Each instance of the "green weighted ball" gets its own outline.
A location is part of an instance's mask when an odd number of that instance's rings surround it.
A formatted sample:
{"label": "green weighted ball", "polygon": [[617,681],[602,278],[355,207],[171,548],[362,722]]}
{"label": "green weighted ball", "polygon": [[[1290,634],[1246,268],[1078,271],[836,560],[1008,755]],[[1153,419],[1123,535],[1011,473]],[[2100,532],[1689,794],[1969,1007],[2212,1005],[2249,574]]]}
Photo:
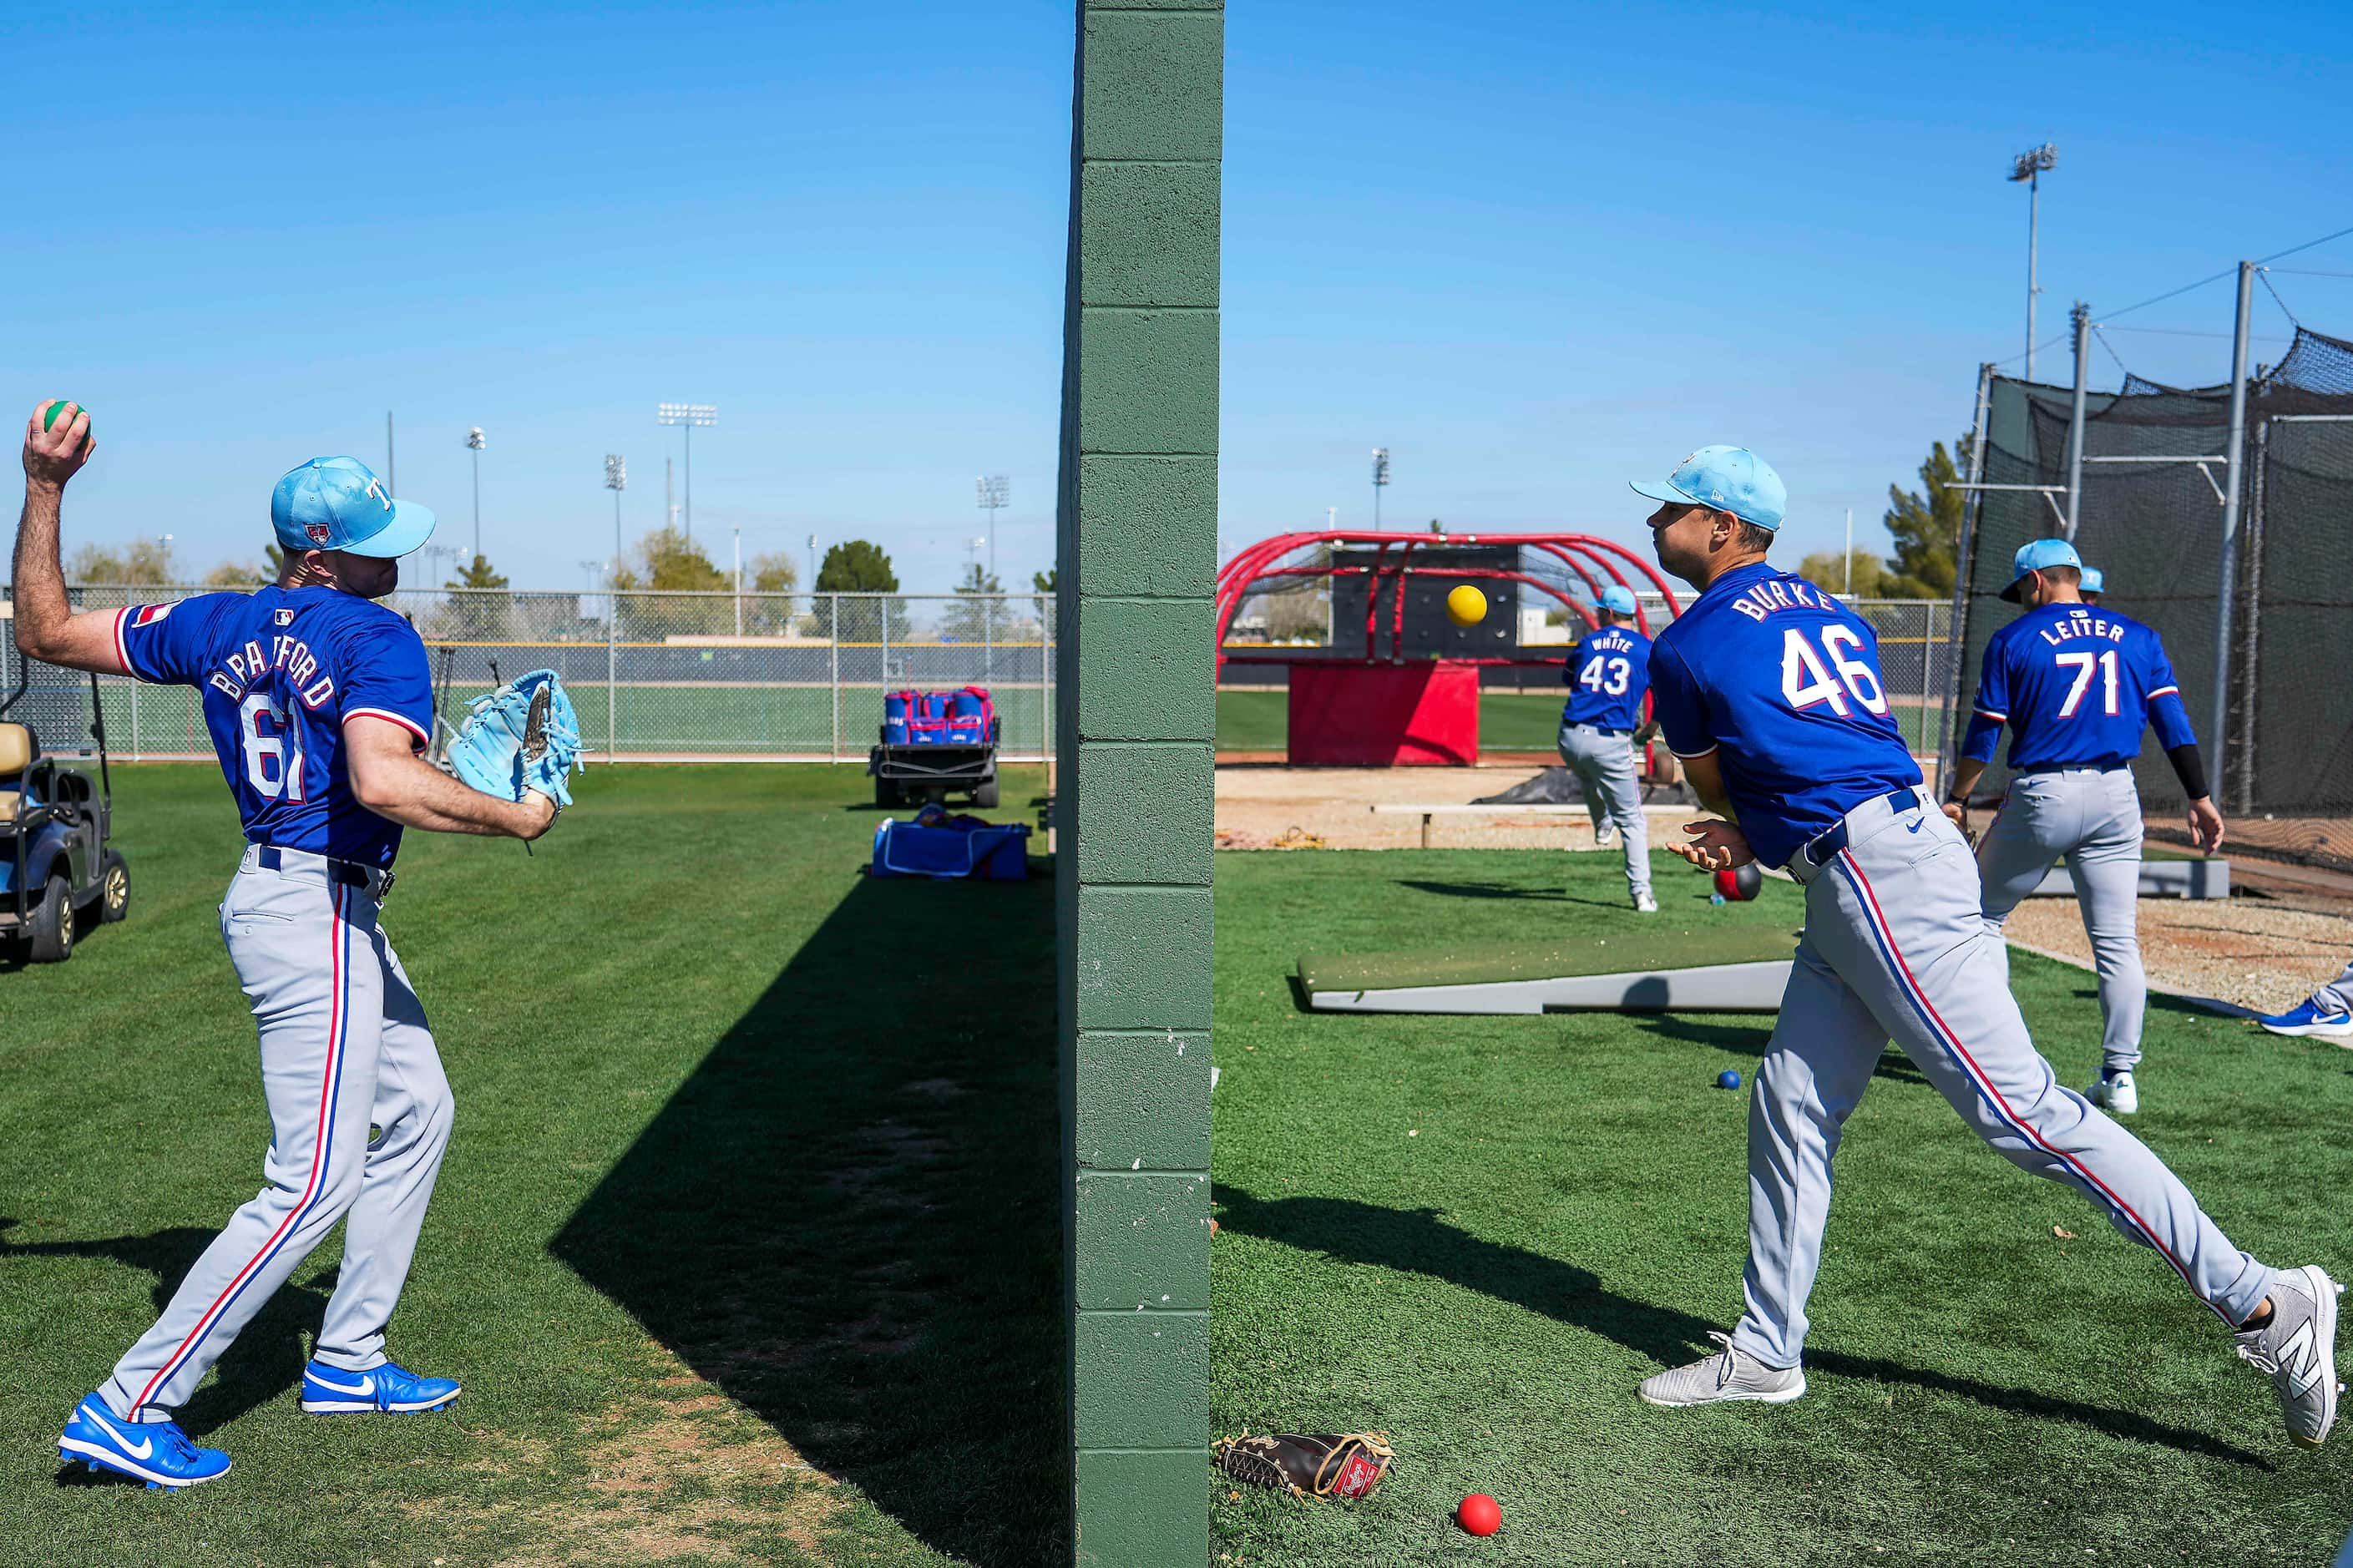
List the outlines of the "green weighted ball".
{"label": "green weighted ball", "polygon": [[42,426],[45,432],[52,428],[62,412],[71,405],[71,400],[58,400],[49,404],[44,411]]}

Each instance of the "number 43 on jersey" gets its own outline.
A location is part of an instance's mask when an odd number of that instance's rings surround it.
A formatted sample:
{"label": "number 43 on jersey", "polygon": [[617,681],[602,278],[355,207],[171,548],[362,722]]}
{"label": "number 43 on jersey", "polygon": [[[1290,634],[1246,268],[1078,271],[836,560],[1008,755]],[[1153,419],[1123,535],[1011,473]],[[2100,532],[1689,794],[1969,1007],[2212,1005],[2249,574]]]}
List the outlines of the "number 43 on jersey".
{"label": "number 43 on jersey", "polygon": [[1878,676],[1866,661],[1851,656],[1862,650],[1862,637],[1847,625],[1832,624],[1820,627],[1813,637],[1799,626],[1786,627],[1781,667],[1781,693],[1795,711],[1825,705],[1840,717],[1852,716],[1851,701],[1871,713],[1884,716],[1890,710]]}

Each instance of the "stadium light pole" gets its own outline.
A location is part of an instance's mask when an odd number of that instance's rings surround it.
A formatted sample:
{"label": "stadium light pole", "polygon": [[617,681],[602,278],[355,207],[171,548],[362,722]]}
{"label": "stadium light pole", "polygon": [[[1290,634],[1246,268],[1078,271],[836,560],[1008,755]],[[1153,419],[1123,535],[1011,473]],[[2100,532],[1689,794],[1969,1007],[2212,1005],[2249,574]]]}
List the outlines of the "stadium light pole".
{"label": "stadium light pole", "polygon": [[691,428],[715,426],[717,412],[715,405],[677,403],[662,403],[658,405],[658,425],[681,426],[684,429],[683,492],[684,537],[691,542]]}
{"label": "stadium light pole", "polygon": [[743,577],[741,542],[741,529],[739,525],[733,529],[733,583],[734,635],[740,637],[743,634]]}
{"label": "stadium light pole", "polygon": [[625,458],[619,454],[607,454],[604,458],[605,487],[613,491],[615,500],[615,550],[613,557],[613,568],[616,581],[623,560],[623,541],[621,510],[621,493],[627,487],[627,471]]}
{"label": "stadium light pole", "polygon": [[997,531],[995,526],[995,515],[997,510],[1009,504],[1009,477],[1002,474],[988,474],[976,477],[976,483],[978,507],[988,512],[989,574],[992,580],[996,577],[995,542]]}
{"label": "stadium light pole", "polygon": [[1390,483],[1390,456],[1388,447],[1377,447],[1372,450],[1371,483],[1373,487],[1373,520],[1376,532],[1380,527],[1381,491]]}
{"label": "stadium light pole", "polygon": [[467,438],[467,446],[471,455],[472,471],[473,532],[474,557],[478,560],[481,558],[480,516],[479,470],[480,453],[484,449],[486,443],[483,428],[478,426],[470,428]]}
{"label": "stadium light pole", "polygon": [[2015,156],[2010,182],[2028,184],[2030,190],[2030,227],[2026,331],[2025,380],[2032,383],[2036,319],[2036,298],[2040,291],[2037,278],[2037,259],[2039,224],[2039,174],[2055,167],[2057,155],[2055,144],[2047,142]]}

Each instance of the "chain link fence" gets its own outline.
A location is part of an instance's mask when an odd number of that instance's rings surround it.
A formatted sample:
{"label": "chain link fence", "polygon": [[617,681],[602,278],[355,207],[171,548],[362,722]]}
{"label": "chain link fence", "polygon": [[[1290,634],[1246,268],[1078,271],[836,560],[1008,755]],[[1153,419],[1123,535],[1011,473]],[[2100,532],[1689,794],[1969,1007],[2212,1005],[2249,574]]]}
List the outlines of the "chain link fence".
{"label": "chain link fence", "polygon": [[[1002,761],[1043,762],[1053,742],[1054,598],[1039,595],[401,590],[383,602],[414,624],[427,646],[440,723],[455,728],[471,700],[531,669],[554,668],[574,698],[591,761],[864,761],[878,734],[885,690],[979,686],[989,689],[1002,725]],[[212,757],[195,689],[102,677],[99,684],[111,749],[124,760]],[[69,590],[77,610],[174,602],[214,589],[88,584]],[[33,686],[54,700],[83,678],[35,663]]]}

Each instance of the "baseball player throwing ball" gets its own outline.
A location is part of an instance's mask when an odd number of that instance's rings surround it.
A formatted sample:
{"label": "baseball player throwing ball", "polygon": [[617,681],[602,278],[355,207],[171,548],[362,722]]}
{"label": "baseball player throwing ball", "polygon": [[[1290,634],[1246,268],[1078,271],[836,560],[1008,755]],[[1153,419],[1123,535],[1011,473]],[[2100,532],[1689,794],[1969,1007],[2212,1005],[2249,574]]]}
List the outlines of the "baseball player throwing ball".
{"label": "baseball player throwing ball", "polygon": [[1650,640],[1636,630],[1636,601],[1630,589],[1615,584],[1600,595],[1601,625],[1578,642],[1562,674],[1571,692],[1565,705],[1557,742],[1564,762],[1579,780],[1593,823],[1597,844],[1607,845],[1613,831],[1622,842],[1630,900],[1637,911],[1654,914],[1659,910],[1651,884],[1646,826],[1631,735],[1642,721],[1642,707],[1649,687]]}
{"label": "baseball player throwing ball", "polygon": [[[70,1415],[59,1441],[61,1457],[170,1489],[216,1479],[231,1468],[226,1453],[193,1445],[171,1417],[242,1329],[339,1219],[347,1223],[340,1274],[301,1386],[304,1412],[409,1412],[441,1408],[460,1393],[457,1381],[415,1374],[387,1359],[385,1333],[405,1281],[451,1128],[452,1100],[424,1010],[377,919],[405,826],[533,839],[546,832],[569,795],[565,782],[575,746],[550,697],[534,749],[518,744],[507,776],[522,785],[494,795],[448,777],[423,759],[434,720],[426,656],[416,630],[377,601],[397,585],[397,559],[425,543],[435,524],[429,510],[391,499],[375,474],[352,458],[314,458],[278,481],[270,512],[284,566],[274,586],[114,611],[71,613],[58,561],[62,489],[90,456],[87,415],[69,408],[46,430],[37,409],[23,447],[27,489],[15,551],[16,641],[26,655],[80,669],[195,687],[248,843],[219,909],[222,936],[259,1026],[262,1085],[272,1128],[262,1187],[197,1259],[159,1320]],[[461,748],[491,754],[525,693],[487,698]]]}
{"label": "baseball player throwing ball", "polygon": [[2316,1446],[2328,1432],[2337,1404],[2334,1348],[2339,1287],[2317,1266],[2275,1270],[2233,1245],[2158,1156],[2084,1099],[2063,1088],[2034,1047],[2010,990],[2001,939],[1981,919],[1976,862],[1961,832],[1933,806],[1890,711],[1871,627],[1825,593],[1766,562],[1786,501],[1774,469],[1745,448],[1710,446],[1689,456],[1666,482],[1633,487],[1662,504],[1649,520],[1661,563],[1701,592],[1653,643],[1653,712],[1702,800],[1723,819],[1694,823],[1677,854],[1708,870],[1756,860],[1786,868],[1805,889],[1806,920],[1775,1031],[1756,1076],[1749,1114],[1750,1245],[1744,1314],[1718,1353],[1646,1380],[1641,1397],[1669,1407],[1736,1401],[1788,1402],[1802,1396],[1806,1304],[1820,1262],[1835,1150],[1891,1037],[1979,1135],[2022,1169],[2076,1188],[2126,1236],[2156,1250],[2237,1337],[2238,1353],[2273,1379],[2291,1437]]}
{"label": "baseball player throwing ball", "polygon": [[2115,1115],[2134,1115],[2147,986],[2136,933],[2143,825],[2132,767],[2152,723],[2189,802],[2188,826],[2200,850],[2210,853],[2223,840],[2225,824],[2210,797],[2196,740],[2161,640],[2156,631],[2113,610],[2092,610],[2078,595],[2084,570],[2072,543],[2050,537],[2030,542],[2015,552],[2013,579],[2000,595],[2027,610],[1988,640],[1972,716],[1943,808],[1957,826],[1967,829],[1967,802],[2007,723],[2012,737],[2008,763],[2015,776],[1978,850],[1984,918],[1997,931],[2058,859],[2065,859],[2094,951],[2104,1023],[2102,1074],[2084,1095]]}

